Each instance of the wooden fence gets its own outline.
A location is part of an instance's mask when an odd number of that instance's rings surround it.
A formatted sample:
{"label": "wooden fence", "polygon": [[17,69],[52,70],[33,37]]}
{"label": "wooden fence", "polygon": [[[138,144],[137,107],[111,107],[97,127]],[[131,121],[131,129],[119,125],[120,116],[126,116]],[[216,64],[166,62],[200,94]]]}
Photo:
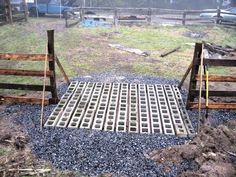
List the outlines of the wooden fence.
{"label": "wooden fence", "polygon": [[[46,99],[44,103],[47,104],[53,104],[57,103],[59,99],[58,100],[56,82],[55,66],[56,58],[54,50],[54,31],[49,29],[48,34],[48,55],[44,54],[18,54],[0,53],[0,60],[24,61],[40,61],[43,63],[47,60],[49,68],[50,69],[46,71],[46,76],[50,81],[50,85],[46,85],[45,87],[45,91],[50,92],[51,92],[52,97],[48,99]],[[28,70],[11,69],[7,69],[1,68],[0,71],[0,75],[5,76],[14,75],[12,76],[34,77],[44,77],[44,71]],[[0,89],[7,89],[22,90],[39,91],[43,92],[43,85],[22,84],[10,83],[0,83]],[[14,96],[4,95],[0,95],[0,101],[15,102],[24,102],[34,104],[39,104],[43,103],[41,98],[25,97]]]}
{"label": "wooden fence", "polygon": [[[232,13],[226,13],[219,9],[215,10],[204,11],[200,10],[177,10],[171,9],[149,8],[121,8],[101,7],[83,7],[79,8],[75,8],[71,11],[68,11],[68,17],[67,14],[65,19],[66,27],[72,26],[74,24],[78,23],[78,21],[82,21],[86,16],[85,11],[109,13],[113,15],[113,23],[114,25],[118,25],[118,23],[122,20],[119,20],[119,16],[122,16],[122,14],[145,15],[146,19],[145,21],[149,24],[154,23],[156,23],[154,18],[157,18],[167,20],[173,20],[178,21],[183,25],[187,25],[188,22],[200,21],[204,21],[215,20],[216,23],[220,23],[222,19],[222,15],[226,14],[229,15],[235,15],[236,17],[236,14]],[[211,18],[207,19],[203,18],[199,18],[201,13],[215,13],[216,15],[214,19]],[[75,23],[69,24],[69,19],[74,19]],[[73,15],[73,12],[79,12],[79,16],[77,16]],[[232,24],[236,25],[235,21],[227,21]],[[171,16],[166,16],[166,15],[170,15]]]}
{"label": "wooden fence", "polygon": [[12,24],[14,22],[21,21],[23,20],[27,22],[28,18],[28,9],[27,5],[26,0],[23,0],[23,9],[24,7],[23,11],[17,12],[15,12],[12,8],[12,6],[10,0],[4,0],[4,6],[2,7],[4,10],[5,11],[1,14],[0,15],[0,25],[3,25],[8,23]]}

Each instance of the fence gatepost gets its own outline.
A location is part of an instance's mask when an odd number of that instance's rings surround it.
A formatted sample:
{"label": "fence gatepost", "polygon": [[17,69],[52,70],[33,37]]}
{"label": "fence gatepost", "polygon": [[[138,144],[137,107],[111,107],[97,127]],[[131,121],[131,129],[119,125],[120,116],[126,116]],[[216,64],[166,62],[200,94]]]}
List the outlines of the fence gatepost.
{"label": "fence gatepost", "polygon": [[187,12],[183,12],[183,16],[182,23],[183,27],[186,23],[186,18]]}
{"label": "fence gatepost", "polygon": [[49,69],[52,74],[50,77],[50,84],[52,88],[51,87],[52,100],[51,98],[50,103],[54,104],[58,103],[58,97],[57,93],[56,78],[55,65],[55,61],[56,55],[55,57],[54,42],[54,30],[49,30],[47,31],[48,41],[48,54],[52,56],[52,61],[49,61]]}

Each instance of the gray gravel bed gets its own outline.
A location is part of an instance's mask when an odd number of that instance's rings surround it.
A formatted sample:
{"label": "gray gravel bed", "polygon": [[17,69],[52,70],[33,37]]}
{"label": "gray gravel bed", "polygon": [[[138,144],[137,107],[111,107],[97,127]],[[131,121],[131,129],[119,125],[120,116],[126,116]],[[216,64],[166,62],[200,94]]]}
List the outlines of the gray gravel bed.
{"label": "gray gravel bed", "polygon": [[[73,129],[47,128],[42,131],[39,130],[40,106],[21,104],[8,106],[3,114],[12,114],[20,110],[23,112],[14,120],[23,126],[31,141],[33,151],[39,158],[51,161],[54,166],[62,170],[75,170],[85,175],[93,176],[105,173],[112,173],[118,176],[138,176],[142,177],[147,176],[175,176],[180,172],[191,167],[191,163],[183,163],[182,166],[172,166],[171,171],[165,172],[163,169],[161,164],[157,164],[153,161],[148,159],[144,156],[145,152],[155,149],[162,148],[177,144],[182,144],[189,140],[189,138],[183,138],[172,136],[154,134],[150,135],[140,134],[134,134],[111,132],[104,132],[91,130]],[[119,82],[153,84],[178,84],[178,80],[153,77],[149,76],[139,76],[124,74],[121,76],[117,76],[113,73],[101,73],[77,78],[73,80],[92,82]],[[211,116],[216,117],[219,123],[235,117],[235,112],[218,111],[220,112],[211,112]],[[197,111],[189,112],[189,115],[193,122],[193,126],[196,127],[196,123]],[[45,117],[49,116],[55,106],[54,104],[49,106],[45,107]],[[59,95],[62,95],[66,91],[67,87],[65,84],[61,84],[58,88]],[[184,99],[186,99],[186,91],[182,91]]]}

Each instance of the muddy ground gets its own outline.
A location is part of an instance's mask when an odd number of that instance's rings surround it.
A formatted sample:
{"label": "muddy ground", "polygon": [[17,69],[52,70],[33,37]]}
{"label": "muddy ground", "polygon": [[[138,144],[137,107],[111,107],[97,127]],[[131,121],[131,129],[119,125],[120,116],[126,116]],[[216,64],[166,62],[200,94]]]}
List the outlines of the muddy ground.
{"label": "muddy ground", "polygon": [[173,146],[166,149],[156,150],[149,153],[145,155],[158,163],[163,163],[165,169],[168,170],[168,166],[171,164],[179,165],[184,162],[192,162],[192,169],[186,171],[179,175],[181,177],[190,177],[188,176],[197,177],[232,177],[236,176],[236,139],[236,121],[234,120],[224,125],[219,125],[218,127],[214,128],[210,126],[204,126],[199,134],[191,141],[184,145]]}

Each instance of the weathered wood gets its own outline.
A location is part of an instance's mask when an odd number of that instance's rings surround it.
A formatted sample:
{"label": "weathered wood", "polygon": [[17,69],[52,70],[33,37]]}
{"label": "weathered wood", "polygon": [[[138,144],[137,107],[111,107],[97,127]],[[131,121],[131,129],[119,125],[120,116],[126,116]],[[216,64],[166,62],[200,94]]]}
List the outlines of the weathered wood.
{"label": "weathered wood", "polygon": [[24,10],[24,14],[25,22],[29,21],[28,20],[28,6],[26,0],[23,0]]}
{"label": "weathered wood", "polygon": [[[0,83],[0,89],[8,89],[23,90],[28,90],[37,91],[41,91],[43,90],[43,86],[41,85],[35,85],[19,84],[14,84],[4,83]],[[53,88],[51,86],[47,85],[46,87],[46,91],[51,91]]]}
{"label": "weathered wood", "polygon": [[[44,76],[44,72],[42,71],[25,70],[20,70],[4,69],[0,69],[0,75],[9,75],[24,76],[29,76],[42,77]],[[47,77],[50,77],[52,75],[51,71],[47,71],[46,74]]]}
{"label": "weathered wood", "polygon": [[[16,60],[31,61],[44,61],[45,59],[45,54],[18,54],[4,53],[0,53],[0,60]],[[48,55],[48,61],[52,61],[53,60],[52,55]]]}
{"label": "weathered wood", "polygon": [[191,62],[191,64],[189,66],[182,79],[178,86],[178,87],[180,90],[182,86],[187,77],[191,70],[193,66],[193,62]]}
{"label": "weathered wood", "polygon": [[[223,66],[232,67],[236,66],[236,59],[214,59],[204,58],[204,62],[203,60],[204,65],[215,66]],[[199,58],[194,61],[194,65],[198,65],[200,64],[200,60]]]}
{"label": "weathered wood", "polygon": [[[208,108],[209,109],[225,109],[236,110],[236,103],[209,103]],[[199,103],[195,102],[190,102],[189,105],[190,109],[198,109],[198,107]],[[206,109],[206,105],[203,103],[201,106],[202,109]]]}
{"label": "weathered wood", "polygon": [[[224,97],[236,97],[236,91],[207,91],[209,92],[209,96]],[[199,95],[199,90],[192,90],[191,93],[194,97],[198,97]],[[202,90],[202,94],[203,96],[206,95],[206,91],[204,90]]]}
{"label": "weathered wood", "polygon": [[179,50],[181,47],[177,47],[164,53],[160,55],[160,57],[164,57],[168,56],[168,55],[173,53]]}
{"label": "weathered wood", "polygon": [[57,65],[61,72],[64,78],[67,83],[67,85],[70,85],[70,81],[65,71],[64,70],[64,69],[59,60],[57,56],[56,58],[56,61]]}
{"label": "weathered wood", "polygon": [[[199,65],[193,65],[191,72],[190,81],[188,93],[189,93],[188,96],[187,100],[187,104],[186,106],[188,110],[189,108],[189,103],[194,101],[194,97],[195,96],[191,95],[191,91],[194,89],[196,89],[197,83],[198,82],[194,80],[194,79],[197,74],[199,70]],[[196,43],[195,46],[194,54],[192,63],[194,63],[196,59],[196,58],[200,58],[202,45],[201,43]]]}
{"label": "weathered wood", "polygon": [[54,30],[49,30],[47,31],[48,41],[48,54],[50,54],[51,55],[53,60],[51,61],[49,61],[49,69],[52,73],[52,74],[50,78],[50,84],[52,88],[51,91],[53,100],[54,99],[58,99],[57,91],[56,80],[55,63],[55,57],[56,59],[54,48]]}
{"label": "weathered wood", "polygon": [[[36,104],[40,104],[42,103],[42,99],[29,97],[25,97],[13,96],[1,96],[0,94],[0,102],[2,101],[6,102],[17,103],[25,103]],[[45,105],[48,105],[49,104],[49,100],[47,98],[44,102]]]}
{"label": "weathered wood", "polygon": [[[230,76],[221,76],[213,75],[209,75],[208,78],[209,81],[214,82],[236,82],[236,77]],[[200,80],[200,76],[198,74],[195,78],[196,81],[199,81]],[[203,79],[203,81],[206,81],[206,77],[204,74]]]}

